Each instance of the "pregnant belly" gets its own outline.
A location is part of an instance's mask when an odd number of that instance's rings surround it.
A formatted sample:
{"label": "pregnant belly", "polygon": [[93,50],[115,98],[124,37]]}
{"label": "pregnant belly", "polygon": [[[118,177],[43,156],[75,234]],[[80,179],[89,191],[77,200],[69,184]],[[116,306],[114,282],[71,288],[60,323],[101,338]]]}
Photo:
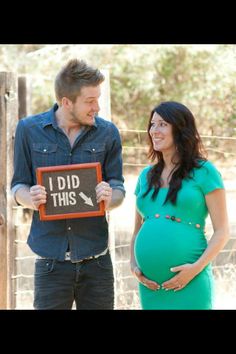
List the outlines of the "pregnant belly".
{"label": "pregnant belly", "polygon": [[207,245],[205,237],[202,231],[189,227],[191,226],[185,225],[177,224],[168,220],[152,220],[144,222],[136,238],[134,248],[136,261],[143,273],[149,278],[158,282],[162,282],[172,277],[175,273],[171,272],[169,268],[188,263],[193,263],[198,259],[205,249]]}

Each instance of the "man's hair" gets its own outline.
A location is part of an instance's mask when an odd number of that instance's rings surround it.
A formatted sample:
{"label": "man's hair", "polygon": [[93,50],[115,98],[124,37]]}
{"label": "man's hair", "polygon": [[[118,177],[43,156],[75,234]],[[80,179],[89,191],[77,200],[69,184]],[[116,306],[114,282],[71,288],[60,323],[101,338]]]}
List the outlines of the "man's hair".
{"label": "man's hair", "polygon": [[70,59],[66,65],[62,67],[62,68],[57,75],[55,79],[55,93],[58,103],[60,103],[63,97],[67,97],[74,103],[76,100],[77,96],[79,96],[83,87],[93,86],[97,86],[103,82],[105,78],[103,74],[99,70],[92,67],[88,65],[85,61],[76,59]]}

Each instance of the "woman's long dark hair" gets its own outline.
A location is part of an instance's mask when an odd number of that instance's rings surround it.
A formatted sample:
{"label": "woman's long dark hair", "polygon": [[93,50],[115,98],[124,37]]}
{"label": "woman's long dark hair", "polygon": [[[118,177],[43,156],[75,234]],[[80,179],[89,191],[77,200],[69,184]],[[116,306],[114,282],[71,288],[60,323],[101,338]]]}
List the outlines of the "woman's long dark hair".
{"label": "woman's long dark hair", "polygon": [[172,101],[164,102],[154,108],[151,113],[147,130],[148,131],[149,145],[149,150],[148,157],[153,161],[157,160],[157,162],[150,170],[148,174],[148,188],[143,196],[144,198],[153,187],[154,191],[152,195],[152,199],[155,199],[161,186],[160,178],[164,167],[164,162],[162,152],[156,151],[153,148],[152,140],[149,132],[150,130],[152,117],[155,112],[165,121],[172,125],[173,140],[176,147],[176,151],[178,152],[178,164],[172,175],[169,185],[169,189],[164,204],[169,200],[172,204],[176,204],[177,194],[182,185],[182,180],[185,178],[191,178],[190,173],[194,167],[199,168],[201,164],[201,161],[206,161],[206,154],[199,134],[196,127],[194,116],[188,108],[182,104]]}

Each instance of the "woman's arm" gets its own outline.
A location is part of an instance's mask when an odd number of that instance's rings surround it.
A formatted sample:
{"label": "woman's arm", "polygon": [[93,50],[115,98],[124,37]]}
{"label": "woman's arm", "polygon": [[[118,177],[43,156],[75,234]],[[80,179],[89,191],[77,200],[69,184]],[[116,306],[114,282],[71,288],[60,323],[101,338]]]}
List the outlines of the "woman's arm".
{"label": "woman's arm", "polygon": [[131,255],[130,257],[131,269],[132,272],[135,272],[135,268],[137,268],[137,266],[134,255],[134,243],[139,230],[141,228],[142,222],[142,218],[140,214],[138,212],[136,208],[135,215],[135,222],[133,234],[131,241],[131,247],[130,251]]}
{"label": "woman's arm", "polygon": [[160,286],[159,284],[145,277],[145,276],[140,269],[139,269],[135,260],[134,253],[134,246],[135,240],[140,229],[142,225],[142,217],[141,217],[136,208],[135,217],[135,223],[133,235],[131,241],[131,249],[130,251],[131,255],[130,259],[131,267],[131,271],[136,278],[140,282],[147,287],[152,290],[157,290],[161,287]]}
{"label": "woman's arm", "polygon": [[205,195],[206,202],[211,220],[213,228],[213,234],[209,242],[207,247],[199,259],[195,263],[191,264],[187,264],[181,265],[171,268],[171,271],[178,272],[174,277],[167,281],[162,284],[162,288],[169,289],[181,290],[185,286],[213,260],[219,253],[223,248],[229,239],[229,232],[228,217],[227,212],[225,190],[223,189],[217,189]]}
{"label": "woman's arm", "polygon": [[212,192],[207,194],[205,198],[206,198],[206,202],[211,219],[213,230],[214,231],[212,236],[205,251],[195,264],[199,272],[210,262],[214,259],[223,248],[229,239],[229,228],[227,211],[226,202],[225,189],[217,189]]}

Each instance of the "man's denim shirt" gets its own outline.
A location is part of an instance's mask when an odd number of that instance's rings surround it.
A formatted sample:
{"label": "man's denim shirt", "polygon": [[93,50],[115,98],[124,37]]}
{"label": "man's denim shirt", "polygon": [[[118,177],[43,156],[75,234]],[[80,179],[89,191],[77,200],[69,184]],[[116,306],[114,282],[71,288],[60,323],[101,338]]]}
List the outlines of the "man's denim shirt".
{"label": "man's denim shirt", "polygon": [[[58,107],[56,103],[50,111],[22,119],[19,122],[16,131],[14,153],[14,174],[12,180],[11,187],[13,194],[22,184],[30,186],[37,184],[36,177],[36,167],[63,165],[94,162],[100,162],[102,167],[102,177],[104,181],[108,182],[113,189],[120,189],[125,195],[124,184],[124,179],[122,173],[122,151],[120,135],[118,130],[114,124],[96,116],[94,125],[83,130],[76,140],[72,148],[68,138],[58,126],[55,117],[55,112]],[[60,260],[64,260],[65,253],[69,248],[71,252],[71,260],[75,262],[87,257],[98,254],[104,250],[108,244],[108,224],[105,216],[91,217],[59,220],[53,221],[40,221],[38,211],[34,211],[32,223],[27,243],[33,251],[40,256]]]}

